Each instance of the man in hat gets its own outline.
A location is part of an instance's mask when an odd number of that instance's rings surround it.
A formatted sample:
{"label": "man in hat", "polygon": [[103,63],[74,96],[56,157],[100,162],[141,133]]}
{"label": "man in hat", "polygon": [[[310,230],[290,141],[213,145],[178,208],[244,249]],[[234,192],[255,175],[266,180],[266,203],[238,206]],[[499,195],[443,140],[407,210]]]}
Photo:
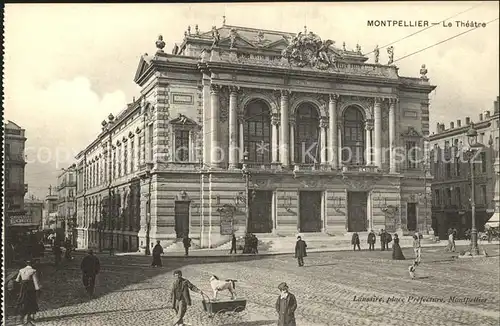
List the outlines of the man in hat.
{"label": "man in hat", "polygon": [[184,325],[183,319],[187,310],[187,306],[191,306],[191,299],[189,291],[190,290],[194,292],[202,294],[202,291],[195,286],[188,280],[183,278],[181,270],[177,270],[173,273],[175,280],[172,287],[171,295],[172,307],[176,312],[176,316],[174,326],[180,326]]}
{"label": "man in hat", "polygon": [[295,248],[295,258],[297,258],[298,262],[298,266],[300,267],[304,266],[304,262],[303,258],[307,256],[306,250],[307,246],[306,242],[301,239],[301,236],[298,236]]}
{"label": "man in hat", "polygon": [[82,278],[83,284],[89,296],[92,297],[94,293],[95,287],[95,280],[97,275],[100,271],[100,262],[98,258],[93,254],[93,250],[89,250],[88,255],[83,258],[81,264]]}
{"label": "man in hat", "polygon": [[278,326],[296,326],[296,323],[294,314],[297,307],[297,302],[295,296],[289,292],[288,286],[284,281],[278,285],[278,289],[279,289],[281,293],[276,302],[276,310],[278,314]]}

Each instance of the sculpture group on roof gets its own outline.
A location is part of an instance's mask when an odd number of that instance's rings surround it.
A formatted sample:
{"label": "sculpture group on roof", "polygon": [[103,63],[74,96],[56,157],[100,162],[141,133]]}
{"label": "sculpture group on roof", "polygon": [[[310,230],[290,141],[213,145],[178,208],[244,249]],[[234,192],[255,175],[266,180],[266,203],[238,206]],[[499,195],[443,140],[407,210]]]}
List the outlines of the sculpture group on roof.
{"label": "sculpture group on roof", "polygon": [[336,67],[334,54],[330,46],[334,44],[334,41],[330,40],[322,41],[320,37],[313,33],[305,31],[304,33],[300,32],[291,40],[289,44],[282,52],[282,57],[287,59],[289,63],[302,67],[308,66],[320,69],[327,69],[331,67]]}

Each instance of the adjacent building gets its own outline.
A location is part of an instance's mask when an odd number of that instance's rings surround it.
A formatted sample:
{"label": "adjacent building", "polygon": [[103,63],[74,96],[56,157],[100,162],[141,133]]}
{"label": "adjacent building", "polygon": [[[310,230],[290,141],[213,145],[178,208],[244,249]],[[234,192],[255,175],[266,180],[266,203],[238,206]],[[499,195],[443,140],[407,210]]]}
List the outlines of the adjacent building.
{"label": "adjacent building", "polygon": [[37,227],[36,222],[32,221],[32,217],[26,213],[24,205],[24,197],[28,190],[28,186],[25,182],[25,167],[26,163],[25,156],[25,144],[27,139],[25,136],[25,130],[15,123],[11,121],[7,121],[4,125],[5,149],[4,158],[4,188],[5,186],[4,198],[6,235],[8,242],[11,237],[15,237],[18,232],[22,233],[26,231]]}
{"label": "adjacent building", "polygon": [[432,184],[432,224],[435,231],[443,240],[447,237],[446,233],[449,228],[456,228],[460,236],[464,235],[465,231],[471,228],[471,218],[472,214],[470,202],[471,194],[471,166],[463,157],[463,153],[468,147],[467,132],[472,124],[478,133],[477,141],[484,146],[476,158],[477,162],[474,166],[476,217],[476,225],[481,232],[485,224],[494,212],[495,207],[494,200],[498,175],[495,171],[494,165],[499,153],[499,130],[500,124],[498,100],[498,96],[491,110],[480,114],[475,122],[470,117],[466,117],[464,123],[460,120],[450,122],[448,127],[441,123],[437,123],[437,132],[429,137],[431,149],[431,173],[434,177]]}
{"label": "adjacent building", "polygon": [[43,230],[52,229],[56,229],[56,224],[58,221],[58,200],[59,200],[57,192],[52,193],[52,186],[49,186],[49,192],[46,196],[44,200],[43,218],[42,227]]}
{"label": "adjacent building", "polygon": [[156,42],[156,54],[141,56],[134,78],[142,93],[116,117],[110,114],[102,123],[102,133],[77,155],[77,196],[78,246],[131,250],[144,249],[159,240],[166,246],[187,235],[200,247],[213,247],[226,242],[233,231],[239,235],[248,232],[269,236],[293,236],[298,232],[330,236],[384,229],[405,234],[430,229],[430,208],[422,200],[430,191],[430,175],[425,173],[424,139],[429,135],[429,93],[436,88],[429,83],[425,64],[421,68],[419,77],[402,77],[393,63],[394,48],[390,47],[388,57],[382,64],[378,48],[374,50],[374,62],[370,63],[358,44],[353,50],[326,40],[307,30],[298,34],[224,25],[206,32],[187,30],[182,45],[173,45],[172,55],[164,51],[166,44],[161,36]]}
{"label": "adjacent building", "polygon": [[60,225],[61,231],[64,230],[64,236],[73,240],[76,240],[76,187],[77,183],[76,176],[76,165],[73,165],[68,168],[62,170],[58,177],[57,188],[57,214]]}
{"label": "adjacent building", "polygon": [[43,217],[43,208],[44,204],[43,201],[38,198],[32,197],[28,198],[25,198],[24,202],[24,206],[26,213],[26,215],[31,217],[31,221],[33,225],[37,225],[37,229],[41,230],[42,229]]}

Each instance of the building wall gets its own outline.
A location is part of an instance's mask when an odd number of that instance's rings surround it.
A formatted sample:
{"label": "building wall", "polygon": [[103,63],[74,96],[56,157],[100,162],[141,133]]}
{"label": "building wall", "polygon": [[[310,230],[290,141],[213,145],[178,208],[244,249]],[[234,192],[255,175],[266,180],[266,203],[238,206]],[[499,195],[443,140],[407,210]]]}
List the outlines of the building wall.
{"label": "building wall", "polygon": [[40,226],[38,227],[42,227],[43,203],[41,200],[39,201],[30,200],[25,202],[25,207],[26,213],[27,215],[32,217],[32,223],[38,225]]}

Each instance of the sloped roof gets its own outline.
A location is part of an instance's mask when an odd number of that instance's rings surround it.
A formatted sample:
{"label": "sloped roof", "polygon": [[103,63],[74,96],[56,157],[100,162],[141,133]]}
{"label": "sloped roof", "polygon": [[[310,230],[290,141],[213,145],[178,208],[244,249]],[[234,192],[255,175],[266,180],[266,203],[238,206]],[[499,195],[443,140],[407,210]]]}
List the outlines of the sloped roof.
{"label": "sloped roof", "polygon": [[3,126],[7,129],[11,129],[22,130],[22,128],[18,125],[12,121],[8,120],[7,119],[7,123]]}

